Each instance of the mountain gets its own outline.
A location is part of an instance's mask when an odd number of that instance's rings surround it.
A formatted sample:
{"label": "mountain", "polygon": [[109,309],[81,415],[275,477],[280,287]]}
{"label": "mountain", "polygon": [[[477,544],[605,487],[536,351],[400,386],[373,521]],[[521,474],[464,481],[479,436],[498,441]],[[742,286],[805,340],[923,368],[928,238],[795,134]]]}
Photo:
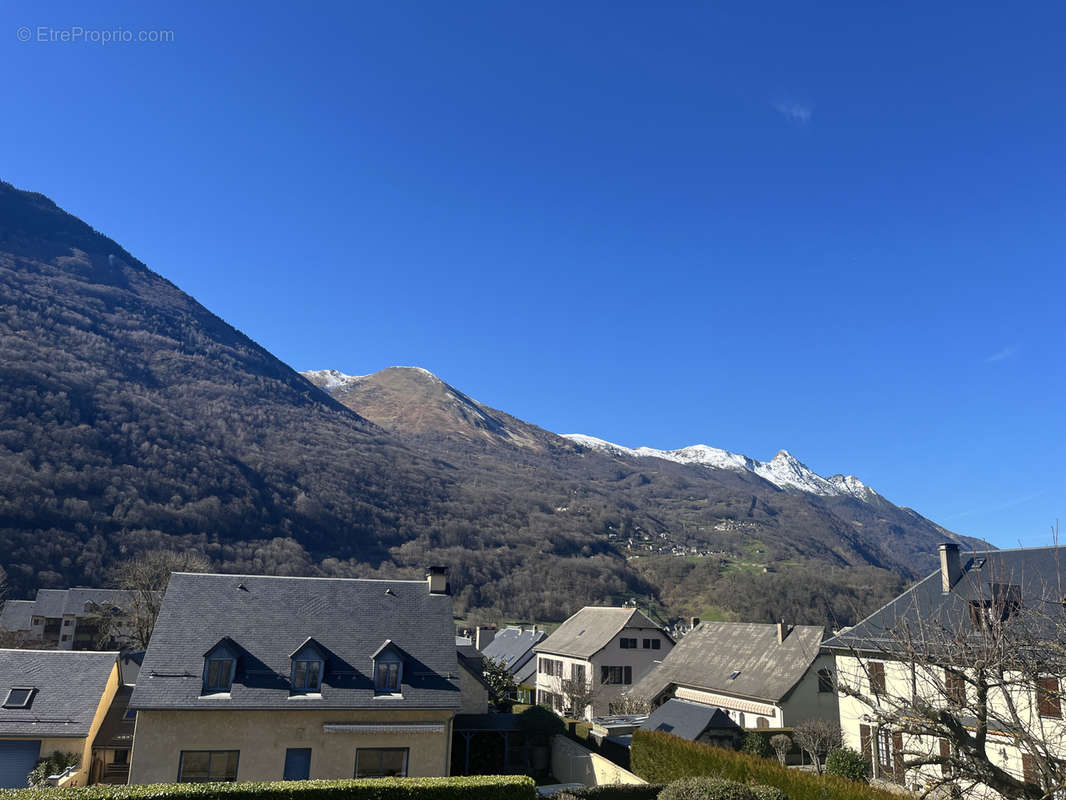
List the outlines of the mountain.
{"label": "mountain", "polygon": [[[629,564],[665,595],[675,595],[666,605],[673,612],[698,612],[712,606],[740,613],[714,586],[730,586],[733,595],[751,592],[724,578],[739,571],[750,576],[752,586],[780,583],[791,572],[809,583],[833,574],[831,591],[848,587],[858,574],[885,590],[892,582],[882,573],[910,578],[935,567],[936,544],[948,538],[971,544],[911,510],[894,505],[853,476],[820,477],[784,450],[768,463],[702,445],[675,451],[627,448],[587,436],[555,434],[480,403],[423,368],[392,367],[370,375],[349,376],[332,369],[301,373],[348,407],[391,432],[415,450],[449,465],[467,486],[495,487],[511,496],[525,495],[551,517],[551,526],[566,529],[576,523],[626,554]],[[688,580],[687,595],[675,590]],[[692,585],[697,574],[704,585]]]}
{"label": "mountain", "polygon": [[787,491],[755,469],[725,469],[613,451],[570,440],[482,404],[421,369],[397,368],[362,377],[323,370],[303,377],[105,236],[41,196],[0,183],[0,560],[12,597],[29,596],[36,588],[106,584],[115,565],[146,548],[189,548],[205,554],[220,571],[331,576],[415,576],[430,563],[448,565],[458,613],[474,618],[559,620],[579,606],[636,600],[662,617],[713,613],[752,620],[845,621],[894,594],[901,581],[930,567],[937,542],[949,534],[921,516],[878,497]]}
{"label": "mountain", "polygon": [[566,438],[583,445],[615,454],[659,458],[686,464],[697,464],[714,469],[727,469],[752,472],[786,491],[800,491],[828,497],[851,496],[865,502],[883,500],[879,494],[855,477],[838,474],[826,478],[818,475],[786,450],[780,450],[770,462],[761,462],[746,456],[700,444],[676,450],[661,450],[645,447],[631,449],[597,438],[581,434],[562,434]]}

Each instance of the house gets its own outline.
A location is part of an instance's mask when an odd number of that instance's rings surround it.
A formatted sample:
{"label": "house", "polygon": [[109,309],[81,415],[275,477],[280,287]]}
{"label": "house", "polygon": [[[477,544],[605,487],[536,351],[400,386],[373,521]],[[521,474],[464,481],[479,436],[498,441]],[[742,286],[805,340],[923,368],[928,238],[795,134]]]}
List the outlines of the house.
{"label": "house", "polygon": [[28,774],[40,759],[57,752],[76,754],[80,759],[78,767],[64,780],[64,785],[84,785],[88,783],[95,745],[120,685],[117,652],[68,652],[56,650],[6,650],[0,650],[0,788],[26,788]]}
{"label": "house", "polygon": [[176,573],[172,574],[130,704],[137,716],[130,783],[319,779],[388,776],[446,776],[449,769],[453,718],[461,703],[461,677],[454,638],[451,600],[443,568],[431,568],[426,581],[331,579]]}
{"label": "house", "polygon": [[665,732],[688,740],[732,749],[738,745],[743,735],[743,729],[726,713],[718,708],[675,698],[669,700],[654,710],[640,726],[640,730]]}
{"label": "house", "polygon": [[811,718],[837,720],[838,706],[831,672],[832,658],[819,654],[823,633],[821,626],[788,626],[784,624],[737,623],[704,621],[687,634],[667,656],[632,689],[632,695],[649,700],[654,708],[673,698],[720,708],[742,728],[783,728]]}
{"label": "house", "polygon": [[[536,701],[560,713],[565,712],[588,718],[609,713],[611,704],[674,648],[674,639],[635,607],[590,607],[583,608],[564,622],[549,636],[532,648],[537,656]],[[584,687],[583,697],[577,698],[580,687]]]}
{"label": "house", "polygon": [[534,646],[547,638],[547,633],[536,628],[528,629],[509,626],[497,632],[494,637],[481,651],[486,658],[500,663],[508,669],[517,687],[517,695],[516,700],[520,703],[531,703],[535,697],[537,662],[533,650]]}
{"label": "house", "polygon": [[[925,716],[952,720],[975,737],[978,729],[984,730],[983,754],[990,762],[990,771],[1001,770],[1016,781],[1037,785],[1044,783],[1032,748],[1042,749],[1060,764],[1066,752],[1066,728],[1063,724],[1061,646],[1064,630],[1062,615],[1066,570],[1066,548],[1056,547],[972,552],[962,557],[957,544],[949,542],[939,546],[940,568],[865,619],[824,643],[825,651],[834,655],[842,694],[839,717],[845,745],[865,755],[874,779],[919,790],[951,782],[956,746],[950,739],[933,735],[937,727],[924,725]],[[997,797],[987,784],[964,781],[967,797]],[[992,681],[976,676],[973,666],[979,658]],[[930,762],[920,767],[906,765],[924,758]]]}
{"label": "house", "polygon": [[39,589],[34,600],[7,600],[0,615],[0,631],[20,635],[23,644],[65,650],[123,649],[129,642],[125,630],[117,628],[101,632],[100,623],[110,617],[119,616],[129,610],[132,601],[130,592],[114,589],[75,588],[71,589]]}

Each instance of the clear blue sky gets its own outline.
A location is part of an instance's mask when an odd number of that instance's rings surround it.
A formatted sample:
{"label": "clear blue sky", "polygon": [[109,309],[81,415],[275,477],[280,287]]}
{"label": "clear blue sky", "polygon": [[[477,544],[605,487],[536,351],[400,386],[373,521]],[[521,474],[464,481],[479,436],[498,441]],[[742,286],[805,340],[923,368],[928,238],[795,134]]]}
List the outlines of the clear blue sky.
{"label": "clear blue sky", "polygon": [[[841,4],[531,2],[295,3],[86,4],[79,2],[7,2],[0,13],[3,178],[42,193],[124,244],[130,251],[298,369],[333,367],[360,375],[394,364],[423,365],[481,401],[558,432],[585,432],[625,444],[676,447],[701,442],[766,459],[785,447],[819,473],[848,472],[951,529],[1007,545],[1047,543],[1056,517],[1066,517],[1064,258],[1066,251],[1066,68],[1063,56],[1066,4],[894,3],[876,10]],[[44,41],[78,26],[87,31],[173,31],[172,43]]]}

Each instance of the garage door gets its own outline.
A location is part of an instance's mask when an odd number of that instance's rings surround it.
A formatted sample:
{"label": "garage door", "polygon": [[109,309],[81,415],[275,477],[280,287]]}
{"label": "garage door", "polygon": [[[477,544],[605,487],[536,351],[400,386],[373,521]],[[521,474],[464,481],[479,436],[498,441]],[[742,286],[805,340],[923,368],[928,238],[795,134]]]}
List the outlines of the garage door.
{"label": "garage door", "polygon": [[41,741],[11,740],[0,740],[0,788],[23,788],[27,786],[27,775],[34,767],[39,757]]}

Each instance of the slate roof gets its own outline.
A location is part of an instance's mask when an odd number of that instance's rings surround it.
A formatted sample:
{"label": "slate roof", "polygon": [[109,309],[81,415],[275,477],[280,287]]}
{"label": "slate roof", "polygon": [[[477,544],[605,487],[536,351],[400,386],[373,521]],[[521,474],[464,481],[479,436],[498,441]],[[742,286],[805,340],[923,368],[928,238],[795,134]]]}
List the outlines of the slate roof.
{"label": "slate roof", "polygon": [[487,689],[492,690],[484,676],[484,658],[481,652],[476,649],[473,645],[463,645],[457,647],[457,652],[458,662],[460,666],[466,668],[471,675],[481,684]]}
{"label": "slate roof", "polygon": [[[130,704],[132,708],[198,710],[227,709],[460,708],[458,668],[450,595],[430,594],[426,581],[332,579],[175,573],[171,577]],[[327,653],[321,693],[290,699],[291,654],[311,636]],[[201,697],[204,655],[226,636],[240,649],[233,685],[228,695]],[[372,655],[388,640],[403,653],[401,697],[374,696]]]}
{"label": "slate roof", "polygon": [[996,585],[1018,587],[1021,606],[1041,610],[1048,603],[1059,607],[1066,596],[1066,546],[1007,550],[960,552],[962,574],[947,594],[943,593],[940,569],[933,573],[851,628],[843,631],[823,644],[828,652],[847,654],[856,650],[864,653],[891,654],[900,634],[911,635],[923,627],[930,631],[939,628],[965,633],[972,631],[971,604],[994,604]]}
{"label": "slate roof", "polygon": [[602,649],[621,631],[626,628],[652,629],[665,633],[662,628],[637,609],[632,608],[600,607],[586,606],[570,617],[549,636],[533,648],[535,653],[548,653],[580,658],[589,658]]}
{"label": "slate roof", "polygon": [[497,633],[495,637],[482,651],[485,657],[503,663],[519,684],[530,681],[536,670],[536,662],[534,656],[533,647],[548,637],[544,631],[524,630],[517,627],[507,627]]}
{"label": "slate roof", "polygon": [[648,719],[640,725],[641,730],[667,732],[684,739],[695,740],[708,729],[734,729],[738,732],[742,730],[727,714],[717,707],[675,699],[671,699],[652,712]]}
{"label": "slate roof", "polygon": [[118,652],[83,652],[48,650],[4,650],[0,651],[0,704],[6,697],[10,687],[32,687],[37,690],[28,709],[0,709],[0,736],[30,736],[35,738],[68,737],[86,737],[118,658]]}
{"label": "slate roof", "polygon": [[4,604],[0,619],[0,630],[11,631],[30,631],[31,623],[35,605],[35,601],[23,600],[9,600]]}
{"label": "slate roof", "polygon": [[643,677],[630,692],[643,697],[653,698],[670,684],[777,703],[784,698],[801,679],[819,654],[823,632],[821,626],[794,626],[782,644],[778,643],[777,624],[702,622],[675,645],[659,664]]}

